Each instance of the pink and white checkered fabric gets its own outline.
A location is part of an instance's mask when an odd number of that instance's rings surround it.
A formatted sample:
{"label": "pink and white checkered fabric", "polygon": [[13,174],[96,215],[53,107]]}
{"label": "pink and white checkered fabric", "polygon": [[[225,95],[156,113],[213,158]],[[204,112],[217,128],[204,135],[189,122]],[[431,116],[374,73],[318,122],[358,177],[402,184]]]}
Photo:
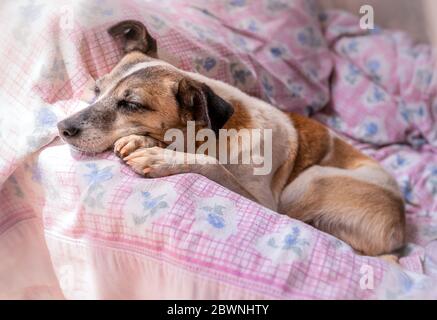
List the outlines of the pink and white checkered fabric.
{"label": "pink and white checkered fabric", "polygon": [[[255,0],[203,1],[93,1],[57,2],[56,8],[38,0],[0,6],[0,21],[8,21],[0,47],[0,140],[0,298],[130,298],[303,299],[422,298],[435,298],[436,250],[437,227],[436,218],[437,169],[433,169],[436,157],[435,111],[431,102],[437,86],[427,68],[433,61],[428,47],[415,47],[405,38],[386,33],[369,35],[353,28],[359,24],[350,16],[334,13],[318,19],[318,12],[312,1]],[[144,179],[134,174],[110,152],[91,157],[75,153],[55,139],[57,121],[83,107],[79,99],[87,83],[108,72],[119,60],[121,52],[105,31],[108,26],[123,19],[137,19],[143,21],[158,41],[161,56],[178,66],[229,82],[284,109],[315,115],[338,131],[348,135],[356,145],[377,158],[399,178],[409,207],[410,242],[399,267],[375,258],[359,256],[346,244],[305,224],[270,211],[198,175],[181,175],[158,179]],[[402,75],[402,90],[388,77],[394,69]],[[392,59],[399,50],[407,55],[400,62]],[[410,84],[405,81],[414,71],[416,76]],[[429,99],[420,106],[423,91]],[[329,99],[330,86],[332,90],[331,103],[322,110]],[[429,120],[419,116],[425,111]],[[328,83],[332,71],[336,76]]]}

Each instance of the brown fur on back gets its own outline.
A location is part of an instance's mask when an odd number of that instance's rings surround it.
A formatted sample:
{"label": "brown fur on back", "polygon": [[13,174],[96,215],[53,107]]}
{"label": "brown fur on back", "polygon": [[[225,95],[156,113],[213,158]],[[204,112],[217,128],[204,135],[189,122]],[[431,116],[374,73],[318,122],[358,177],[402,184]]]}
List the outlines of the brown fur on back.
{"label": "brown fur on back", "polygon": [[308,168],[321,162],[329,150],[329,140],[330,138],[328,129],[318,122],[297,114],[291,113],[288,114],[298,134],[298,149],[294,164],[293,170],[289,176],[288,183],[292,181],[303,171]]}
{"label": "brown fur on back", "polygon": [[334,167],[346,169],[354,169],[359,167],[364,164],[368,164],[371,163],[376,164],[376,162],[363,154],[352,146],[346,142],[334,136],[332,146],[332,150],[328,157],[321,162],[321,165]]}
{"label": "brown fur on back", "polygon": [[289,113],[288,115],[296,129],[298,134],[298,150],[293,169],[288,180],[288,183],[292,181],[302,172],[306,169],[314,165],[328,166],[345,169],[354,169],[364,164],[373,163],[377,163],[360,152],[346,142],[335,136],[331,138],[329,129],[322,124],[316,121],[294,113]]}

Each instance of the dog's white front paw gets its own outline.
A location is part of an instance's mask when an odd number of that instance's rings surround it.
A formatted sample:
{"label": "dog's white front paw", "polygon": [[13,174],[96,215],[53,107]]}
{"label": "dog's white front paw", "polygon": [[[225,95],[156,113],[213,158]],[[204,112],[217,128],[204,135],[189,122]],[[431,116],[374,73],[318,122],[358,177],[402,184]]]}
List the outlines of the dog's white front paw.
{"label": "dog's white front paw", "polygon": [[187,168],[184,162],[184,153],[177,152],[159,147],[153,147],[149,148],[142,148],[137,150],[126,157],[123,160],[138,174],[153,178],[162,177],[185,172]]}
{"label": "dog's white front paw", "polygon": [[114,145],[114,151],[118,157],[125,157],[137,150],[141,148],[148,148],[161,145],[161,143],[157,140],[149,136],[129,135],[130,136],[123,137],[117,140]]}

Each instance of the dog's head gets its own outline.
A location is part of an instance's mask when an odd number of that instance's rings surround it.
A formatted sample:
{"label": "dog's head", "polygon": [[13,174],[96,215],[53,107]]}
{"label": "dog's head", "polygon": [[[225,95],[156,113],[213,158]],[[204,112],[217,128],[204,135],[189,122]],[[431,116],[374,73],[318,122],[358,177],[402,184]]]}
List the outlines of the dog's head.
{"label": "dog's head", "polygon": [[117,139],[132,134],[148,135],[161,141],[168,129],[179,128],[183,130],[186,126],[187,121],[195,121],[198,128],[210,128],[216,132],[223,126],[233,113],[232,106],[218,96],[205,84],[189,78],[176,68],[157,59],[157,43],[149,34],[142,23],[135,21],[124,21],[112,27],[108,31],[113,38],[121,38],[125,55],[110,73],[97,80],[95,87],[95,100],[90,106],[58,123],[59,134],[68,143],[79,150],[87,152],[101,152],[111,147]]}

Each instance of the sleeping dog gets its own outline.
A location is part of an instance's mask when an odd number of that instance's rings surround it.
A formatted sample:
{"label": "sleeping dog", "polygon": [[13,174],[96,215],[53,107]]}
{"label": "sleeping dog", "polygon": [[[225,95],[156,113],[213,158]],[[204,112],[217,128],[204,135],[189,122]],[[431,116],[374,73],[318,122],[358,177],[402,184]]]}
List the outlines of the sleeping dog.
{"label": "sleeping dog", "polygon": [[[403,200],[395,180],[376,162],[358,151],[320,123],[297,114],[284,112],[227,84],[196,73],[186,72],[158,59],[157,44],[147,31],[144,25],[136,21],[124,21],[107,30],[111,36],[122,41],[125,55],[110,73],[97,80],[94,92],[95,98],[90,106],[62,121],[58,125],[60,136],[73,147],[84,152],[102,152],[111,148],[136,172],[144,176],[153,178],[184,173],[198,173],[239,194],[278,212],[303,221],[346,242],[361,254],[376,256],[389,253],[403,246],[405,237],[405,217]],[[253,175],[254,163],[226,164],[218,160],[217,156],[204,152],[194,154],[183,150],[169,150],[165,132],[172,129],[179,129],[187,139],[187,124],[192,122],[196,131],[210,128],[217,136],[220,130],[271,129],[272,141],[261,140],[261,144],[271,143],[271,156],[270,172],[262,175]],[[225,139],[225,150],[241,142],[234,139]],[[252,143],[241,148],[252,149]]]}

